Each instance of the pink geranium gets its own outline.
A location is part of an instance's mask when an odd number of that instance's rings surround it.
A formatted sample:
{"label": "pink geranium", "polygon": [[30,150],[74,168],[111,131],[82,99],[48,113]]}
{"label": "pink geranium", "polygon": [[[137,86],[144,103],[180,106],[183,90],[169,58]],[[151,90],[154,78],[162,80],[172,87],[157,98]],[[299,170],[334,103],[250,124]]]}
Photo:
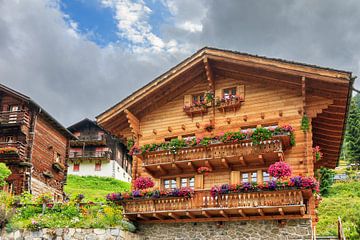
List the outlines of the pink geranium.
{"label": "pink geranium", "polygon": [[280,161],[269,166],[268,172],[270,175],[271,176],[280,179],[282,178],[291,176],[291,172],[292,172],[290,167],[286,162]]}
{"label": "pink geranium", "polygon": [[137,177],[139,178],[135,179],[135,183],[134,184],[136,189],[140,189],[141,190],[150,188],[154,186],[154,184],[153,180],[149,177]]}

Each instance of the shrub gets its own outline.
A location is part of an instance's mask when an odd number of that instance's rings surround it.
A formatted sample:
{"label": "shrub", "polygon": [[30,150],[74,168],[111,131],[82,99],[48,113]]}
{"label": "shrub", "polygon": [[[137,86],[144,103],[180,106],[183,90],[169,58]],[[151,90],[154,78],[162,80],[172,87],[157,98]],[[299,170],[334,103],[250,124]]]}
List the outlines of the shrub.
{"label": "shrub", "polygon": [[320,191],[321,195],[326,196],[329,192],[330,188],[334,181],[333,180],[333,179],[335,175],[335,171],[332,170],[327,168],[326,168],[323,167],[318,170],[318,177],[320,184]]}
{"label": "shrub", "polygon": [[11,172],[9,168],[3,163],[0,163],[0,187],[4,186],[5,182],[6,184],[5,180],[9,175],[10,177]]}

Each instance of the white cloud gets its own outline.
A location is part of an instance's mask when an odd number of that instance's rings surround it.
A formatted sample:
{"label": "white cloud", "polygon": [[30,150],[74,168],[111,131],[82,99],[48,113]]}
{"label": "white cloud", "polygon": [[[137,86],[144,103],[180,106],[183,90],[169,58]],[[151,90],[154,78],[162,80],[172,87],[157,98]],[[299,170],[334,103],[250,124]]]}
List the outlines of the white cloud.
{"label": "white cloud", "polygon": [[203,28],[203,25],[198,23],[194,23],[189,21],[185,21],[185,22],[179,25],[179,27],[187,31],[192,32],[201,32]]}

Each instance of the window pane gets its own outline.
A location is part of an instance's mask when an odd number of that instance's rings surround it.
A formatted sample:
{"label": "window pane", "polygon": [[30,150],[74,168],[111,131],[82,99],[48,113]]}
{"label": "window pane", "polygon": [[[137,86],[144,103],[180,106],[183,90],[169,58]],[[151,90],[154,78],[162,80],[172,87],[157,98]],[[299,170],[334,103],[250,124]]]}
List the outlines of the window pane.
{"label": "window pane", "polygon": [[248,173],[242,173],[242,182],[245,183],[243,182],[248,182],[248,175],[249,177]]}
{"label": "window pane", "polygon": [[257,182],[257,172],[253,172],[251,175],[251,181],[253,182]]}
{"label": "window pane", "polygon": [[182,178],[181,181],[181,187],[187,187],[187,183],[188,179],[186,178]]}
{"label": "window pane", "polygon": [[231,95],[236,95],[236,88],[232,88],[231,91]]}
{"label": "window pane", "polygon": [[194,177],[190,177],[192,178],[189,178],[189,187],[194,188],[195,182],[195,181]]}
{"label": "window pane", "polygon": [[164,180],[164,188],[169,188],[170,186],[170,180]]}
{"label": "window pane", "polygon": [[170,180],[172,181],[171,186],[171,188],[176,188],[177,187],[176,182],[176,180]]}
{"label": "window pane", "polygon": [[264,183],[265,181],[269,181],[270,179],[270,177],[268,173],[264,171],[263,174],[263,179]]}

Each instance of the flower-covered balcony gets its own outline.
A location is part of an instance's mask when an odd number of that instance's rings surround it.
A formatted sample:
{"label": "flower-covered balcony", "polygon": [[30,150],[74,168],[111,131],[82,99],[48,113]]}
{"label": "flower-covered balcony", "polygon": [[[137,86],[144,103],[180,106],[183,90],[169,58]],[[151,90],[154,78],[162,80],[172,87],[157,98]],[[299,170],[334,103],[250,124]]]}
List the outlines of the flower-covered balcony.
{"label": "flower-covered balcony", "polygon": [[109,151],[86,151],[82,152],[70,152],[69,156],[69,160],[75,161],[76,160],[110,160],[111,156],[111,152]]}
{"label": "flower-covered balcony", "polygon": [[114,193],[107,196],[108,200],[124,205],[124,215],[129,219],[142,222],[144,221],[159,222],[183,222],[249,220],[276,219],[285,219],[308,218],[310,213],[309,208],[309,203],[312,196],[312,191],[317,188],[317,182],[312,178],[293,177],[289,182],[280,182],[270,181],[260,185],[256,184],[248,183],[233,185],[224,184],[220,186],[215,186],[210,190],[193,190],[189,188],[174,189],[166,191],[161,191],[135,190],[130,193]]}
{"label": "flower-covered balcony", "polygon": [[266,166],[283,158],[283,152],[294,144],[293,129],[289,126],[273,128],[258,128],[254,130],[246,130],[238,132],[230,132],[211,138],[193,138],[180,140],[175,138],[170,143],[146,145],[133,153],[142,159],[144,169],[150,174],[155,177],[183,173],[190,173],[195,171],[200,167],[207,167],[213,170],[220,169]]}
{"label": "flower-covered balcony", "polygon": [[4,112],[0,112],[0,127],[2,126],[19,125],[24,124],[28,124],[29,122],[29,116],[27,112],[25,111],[2,111]]}
{"label": "flower-covered balcony", "polygon": [[26,147],[23,143],[19,142],[4,142],[0,143],[0,162],[22,162],[26,160]]}

